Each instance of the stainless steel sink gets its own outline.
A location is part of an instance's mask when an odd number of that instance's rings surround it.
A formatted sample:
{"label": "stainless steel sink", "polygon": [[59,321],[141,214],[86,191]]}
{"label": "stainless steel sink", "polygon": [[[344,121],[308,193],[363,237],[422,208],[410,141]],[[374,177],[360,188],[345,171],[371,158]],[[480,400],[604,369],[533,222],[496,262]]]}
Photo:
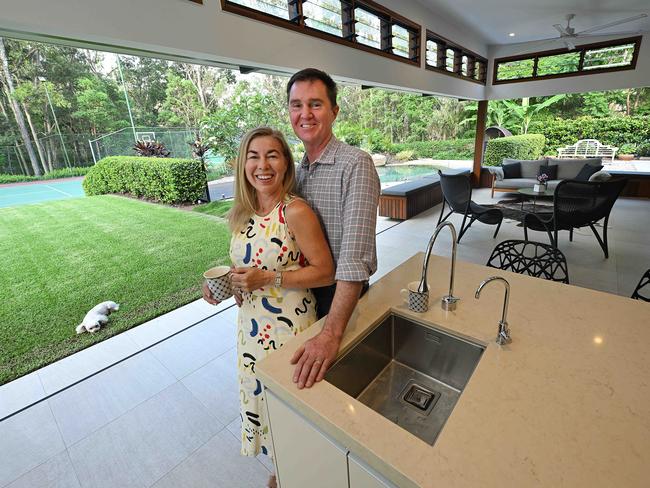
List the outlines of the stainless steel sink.
{"label": "stainless steel sink", "polygon": [[483,346],[391,313],[362,340],[335,363],[324,377],[327,381],[429,444],[434,443],[485,350]]}

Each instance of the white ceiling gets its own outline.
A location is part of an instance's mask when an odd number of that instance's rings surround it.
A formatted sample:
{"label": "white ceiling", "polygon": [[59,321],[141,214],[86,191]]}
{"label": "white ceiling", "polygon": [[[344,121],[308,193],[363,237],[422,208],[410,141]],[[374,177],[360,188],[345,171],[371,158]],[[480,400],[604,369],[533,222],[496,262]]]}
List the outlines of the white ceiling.
{"label": "white ceiling", "polygon": [[[489,45],[504,45],[556,37],[560,34],[554,29],[553,24],[566,25],[565,15],[571,13],[577,14],[570,25],[579,31],[643,13],[650,14],[650,0],[417,0],[423,5],[442,17],[451,21],[463,29],[470,29],[478,34]],[[599,31],[598,34],[603,34],[623,32],[633,34],[640,31],[650,31],[650,16],[649,17]],[[510,31],[516,33],[514,37],[509,36]],[[463,44],[461,38],[453,41]]]}

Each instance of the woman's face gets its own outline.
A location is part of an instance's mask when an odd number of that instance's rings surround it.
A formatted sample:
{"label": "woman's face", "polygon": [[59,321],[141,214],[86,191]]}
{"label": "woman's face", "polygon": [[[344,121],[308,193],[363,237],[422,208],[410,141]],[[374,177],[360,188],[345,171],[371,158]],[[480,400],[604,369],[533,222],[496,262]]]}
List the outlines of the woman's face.
{"label": "woman's face", "polygon": [[270,136],[261,136],[255,138],[250,142],[246,156],[245,171],[247,181],[254,187],[258,194],[273,196],[282,192],[284,180],[287,169],[287,161],[283,154],[282,146],[278,140]]}

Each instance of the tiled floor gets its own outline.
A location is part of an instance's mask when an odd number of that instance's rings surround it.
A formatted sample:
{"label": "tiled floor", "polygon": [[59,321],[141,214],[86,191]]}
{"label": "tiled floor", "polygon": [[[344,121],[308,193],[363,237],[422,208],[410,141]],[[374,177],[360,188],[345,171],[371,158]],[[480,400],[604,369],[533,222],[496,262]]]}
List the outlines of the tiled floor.
{"label": "tiled floor", "polygon": [[[199,301],[9,384],[0,387],[0,419],[48,394],[52,396],[0,421],[0,488],[9,487],[193,487],[263,487],[272,467],[266,458],[249,459],[239,456],[239,422],[234,323],[236,311],[233,307],[214,315],[215,309]],[[567,233],[561,234],[560,247],[568,259],[571,283],[628,297],[643,271],[650,266],[650,200],[619,199],[610,218],[610,258],[606,260],[590,231],[576,231],[574,241],[569,243]],[[398,225],[384,218],[378,222],[379,269],[374,281],[425,246],[436,225],[440,206]],[[458,247],[458,259],[484,264],[495,244],[506,238],[523,238],[523,230],[510,221],[504,223],[497,239],[492,239],[493,228],[475,222]],[[450,255],[451,239],[445,231],[434,247],[435,254]],[[488,203],[505,197],[490,198],[488,189],[474,192],[474,199]],[[545,234],[535,233],[531,237],[546,242]],[[452,216],[453,223],[460,224],[460,216]]]}

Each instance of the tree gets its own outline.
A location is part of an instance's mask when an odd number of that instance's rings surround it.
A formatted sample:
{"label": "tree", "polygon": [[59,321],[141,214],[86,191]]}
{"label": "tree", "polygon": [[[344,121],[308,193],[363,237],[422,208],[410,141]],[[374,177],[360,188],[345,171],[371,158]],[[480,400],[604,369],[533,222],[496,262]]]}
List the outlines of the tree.
{"label": "tree", "polygon": [[242,93],[228,105],[227,105],[205,118],[202,124],[202,131],[207,143],[214,153],[221,155],[229,162],[236,157],[241,138],[247,131],[260,126],[269,126],[277,128],[287,125],[288,116],[283,121],[277,116],[282,113],[281,106],[287,106],[284,102],[268,95],[257,93],[248,94]]}
{"label": "tree", "polygon": [[167,78],[166,97],[162,105],[160,113],[160,119],[166,126],[181,126],[191,128],[195,128],[199,126],[200,121],[207,113],[200,100],[195,86],[190,80],[184,79],[170,69],[167,73]]}
{"label": "tree", "polygon": [[164,60],[132,56],[120,56],[125,83],[130,100],[133,116],[139,125],[150,127],[159,125],[159,114],[166,97],[167,78],[166,73],[170,70],[178,72],[177,64]]}
{"label": "tree", "polygon": [[4,43],[4,39],[0,36],[0,81],[8,99],[26,149],[28,154],[34,175],[39,176],[42,174],[25,122],[20,106],[14,96],[14,85],[12,76],[9,70],[9,66]]}
{"label": "tree", "polygon": [[111,129],[115,126],[117,115],[116,107],[108,93],[106,83],[98,78],[92,77],[83,78],[78,81],[78,90],[76,95],[77,109],[73,114],[73,117],[84,122],[89,125],[91,134],[96,136],[101,132],[105,132]]}

